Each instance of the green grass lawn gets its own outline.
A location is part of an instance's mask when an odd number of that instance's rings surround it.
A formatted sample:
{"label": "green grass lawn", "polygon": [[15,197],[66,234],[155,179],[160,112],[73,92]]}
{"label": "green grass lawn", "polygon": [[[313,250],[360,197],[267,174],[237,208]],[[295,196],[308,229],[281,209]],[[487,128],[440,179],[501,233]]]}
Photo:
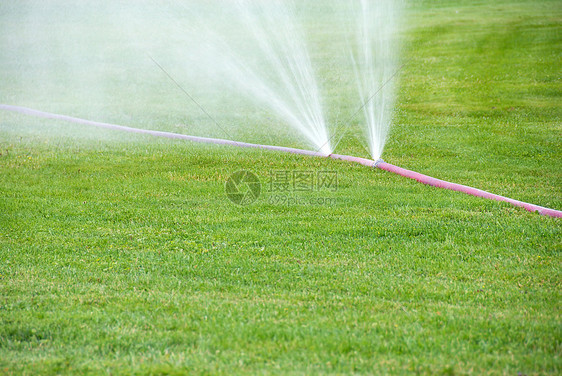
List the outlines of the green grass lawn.
{"label": "green grass lawn", "polygon": [[[425,186],[390,173],[336,161],[134,136],[1,112],[0,117],[0,374],[427,374],[556,375],[562,371],[561,275],[562,225],[559,219],[540,216],[509,205]],[[559,1],[426,1],[415,2],[405,13],[403,60],[408,62],[401,73],[395,125],[383,156],[388,162],[437,177],[552,208],[562,209],[562,105],[561,93],[562,7]],[[130,94],[109,102],[86,102],[88,91],[65,91],[65,71],[46,84],[32,66],[32,53],[17,49],[17,37],[5,32],[17,28],[16,5],[0,6],[0,101],[128,125],[189,132],[181,127],[186,115],[208,121],[154,67],[153,78],[121,90]],[[281,171],[336,172],[338,188],[289,193],[299,202],[276,201],[269,185]],[[230,174],[243,169],[253,171],[263,183],[260,200],[244,207],[231,204],[223,189]],[[336,152],[364,156],[356,120]],[[213,114],[226,124],[230,115],[238,121],[259,122],[252,113],[231,113],[226,103],[224,113]],[[328,114],[331,119],[348,117],[359,105],[343,98],[341,106]],[[331,49],[320,17],[314,41]],[[320,69],[323,83],[338,81],[328,61]],[[258,133],[249,137],[278,144],[303,146],[290,139],[283,141]],[[36,84],[33,98],[19,85],[25,77]],[[123,54],[121,63],[137,67],[130,54]],[[124,82],[106,82],[106,95]],[[335,102],[339,93],[330,91],[326,102]],[[321,47],[312,57],[322,61]],[[26,77],[27,68],[37,76]]]}

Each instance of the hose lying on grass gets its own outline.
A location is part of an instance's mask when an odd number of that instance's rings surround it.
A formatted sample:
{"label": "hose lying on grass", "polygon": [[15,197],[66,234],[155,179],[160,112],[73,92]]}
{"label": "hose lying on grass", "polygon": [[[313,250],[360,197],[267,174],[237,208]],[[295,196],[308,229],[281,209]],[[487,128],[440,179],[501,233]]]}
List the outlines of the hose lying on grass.
{"label": "hose lying on grass", "polygon": [[387,163],[382,160],[377,161],[351,156],[332,154],[326,155],[319,152],[293,148],[240,142],[228,140],[193,136],[161,131],[148,130],[92,121],[73,117],[40,111],[18,106],[0,104],[0,110],[10,111],[43,118],[68,121],[73,123],[136,133],[176,139],[181,139],[195,142],[227,145],[248,148],[256,148],[303,155],[336,159],[358,163],[366,166],[379,168],[409,178],[414,179],[424,184],[432,186],[461,192],[478,197],[506,202],[525,209],[531,212],[537,212],[542,215],[561,218],[562,211],[548,208],[516,200],[464,185],[449,182],[434,178]]}

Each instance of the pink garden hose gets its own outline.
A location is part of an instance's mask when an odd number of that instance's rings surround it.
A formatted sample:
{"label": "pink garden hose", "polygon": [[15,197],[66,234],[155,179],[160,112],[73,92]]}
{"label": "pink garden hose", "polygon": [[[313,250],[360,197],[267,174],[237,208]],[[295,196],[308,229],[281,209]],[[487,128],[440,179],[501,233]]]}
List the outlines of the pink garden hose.
{"label": "pink garden hose", "polygon": [[561,218],[562,211],[543,207],[494,194],[489,192],[467,186],[441,180],[393,165],[380,160],[376,161],[357,157],[334,154],[326,155],[319,152],[286,147],[256,144],[219,139],[184,135],[170,132],[158,131],[135,128],[93,121],[35,110],[24,107],[0,104],[0,110],[10,111],[43,118],[68,121],[73,123],[98,127],[169,138],[186,140],[195,142],[219,144],[249,148],[256,148],[317,157],[324,157],[358,163],[370,167],[375,167],[407,177],[428,185],[460,192],[479,197],[506,202],[525,209],[531,212],[537,212],[542,215]]}

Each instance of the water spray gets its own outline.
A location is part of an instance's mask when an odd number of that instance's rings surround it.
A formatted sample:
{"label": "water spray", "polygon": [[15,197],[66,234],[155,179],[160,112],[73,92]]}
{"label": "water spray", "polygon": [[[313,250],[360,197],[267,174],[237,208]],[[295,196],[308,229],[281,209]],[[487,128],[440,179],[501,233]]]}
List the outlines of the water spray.
{"label": "water spray", "polygon": [[194,142],[226,145],[247,148],[253,148],[317,157],[331,158],[359,164],[373,168],[377,168],[403,176],[431,186],[461,192],[478,197],[509,203],[515,206],[521,207],[531,212],[536,212],[542,215],[558,218],[562,218],[562,211],[548,208],[512,199],[475,188],[438,179],[413,171],[402,168],[383,161],[382,159],[374,160],[358,157],[336,154],[326,154],[321,152],[287,147],[256,144],[222,139],[193,136],[169,132],[143,129],[87,120],[69,116],[45,112],[19,106],[0,104],[0,110],[18,113],[42,118],[65,121],[78,124],[148,135],[173,139],[180,139]]}

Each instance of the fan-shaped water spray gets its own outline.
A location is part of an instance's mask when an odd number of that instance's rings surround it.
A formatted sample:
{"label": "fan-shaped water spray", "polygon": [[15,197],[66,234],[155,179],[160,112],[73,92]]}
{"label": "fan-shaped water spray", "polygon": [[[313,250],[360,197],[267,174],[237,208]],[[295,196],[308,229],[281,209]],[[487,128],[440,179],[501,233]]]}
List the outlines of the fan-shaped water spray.
{"label": "fan-shaped water spray", "polygon": [[231,17],[230,21],[238,28],[237,32],[242,36],[243,42],[231,46],[232,38],[224,33],[232,32],[231,28],[224,29],[219,25],[214,29],[206,25],[200,25],[196,32],[203,34],[202,42],[197,48],[197,56],[192,56],[190,61],[202,75],[206,75],[209,81],[221,86],[230,85],[232,90],[246,96],[269,109],[305,138],[306,143],[328,156],[332,151],[322,106],[320,92],[302,31],[296,21],[293,8],[289,1],[277,0],[238,0],[225,5]]}
{"label": "fan-shaped water spray", "polygon": [[351,53],[351,57],[357,81],[359,94],[363,105],[362,109],[365,119],[363,128],[366,136],[372,158],[376,160],[380,158],[391,126],[394,103],[395,74],[398,68],[398,47],[396,41],[396,34],[400,2],[395,0],[359,0],[353,10],[356,22],[356,40]]}
{"label": "fan-shaped water spray", "polygon": [[[342,134],[330,134],[325,120],[327,116],[322,107],[322,93],[318,84],[303,33],[295,15],[295,8],[290,0],[237,0],[233,2],[222,3],[226,22],[232,26],[226,28],[221,24],[196,24],[192,27],[201,42],[197,47],[197,52],[191,55],[189,64],[216,85],[221,86],[230,85],[229,90],[242,94],[268,108],[295,130],[315,149],[329,155],[333,150],[333,139]],[[362,125],[371,156],[376,160],[381,156],[391,123],[394,100],[394,78],[397,68],[397,48],[396,37],[398,12],[401,2],[390,0],[352,0],[345,3],[327,1],[323,6],[344,13],[334,15],[333,24],[324,24],[327,33],[334,31],[353,36],[339,53],[349,55],[348,64],[331,67],[341,77],[351,76],[358,91],[356,108],[365,115]],[[230,34],[237,29],[238,40]],[[340,17],[344,19],[343,23],[334,22]],[[322,87],[327,90],[335,89]]]}

